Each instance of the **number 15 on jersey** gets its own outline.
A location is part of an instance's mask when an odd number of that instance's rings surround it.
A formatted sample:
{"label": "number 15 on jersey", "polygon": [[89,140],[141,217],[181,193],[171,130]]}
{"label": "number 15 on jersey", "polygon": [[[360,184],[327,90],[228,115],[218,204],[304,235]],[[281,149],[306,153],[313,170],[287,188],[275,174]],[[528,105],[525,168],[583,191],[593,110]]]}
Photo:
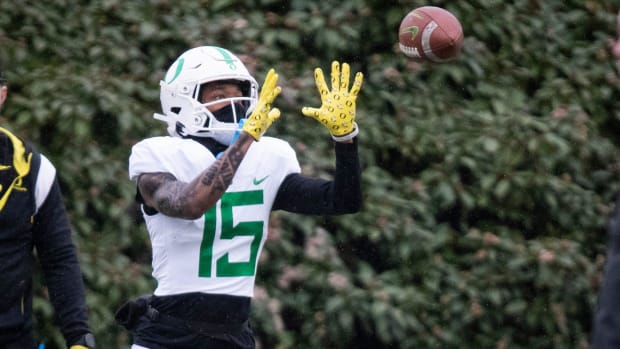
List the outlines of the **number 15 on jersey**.
{"label": "number 15 on jersey", "polygon": [[[203,237],[200,249],[199,272],[199,277],[212,277],[212,265],[216,263],[215,273],[217,277],[231,277],[254,276],[256,268],[257,258],[263,236],[264,221],[243,221],[233,226],[233,207],[263,204],[263,190],[257,190],[252,191],[227,192],[220,198],[220,219],[217,219],[218,209],[216,205],[205,213],[205,220]],[[220,240],[227,240],[242,236],[252,237],[251,241],[246,244],[249,251],[249,261],[231,262],[229,252],[214,261],[214,250],[219,240],[215,240],[218,221],[221,229]]]}

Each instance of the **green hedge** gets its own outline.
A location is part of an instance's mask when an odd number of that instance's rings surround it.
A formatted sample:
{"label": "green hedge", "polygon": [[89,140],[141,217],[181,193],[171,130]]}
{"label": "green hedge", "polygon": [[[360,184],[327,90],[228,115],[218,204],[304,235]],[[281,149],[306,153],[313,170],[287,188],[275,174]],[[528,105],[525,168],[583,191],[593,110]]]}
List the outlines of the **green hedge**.
{"label": "green hedge", "polygon": [[[22,2],[0,1],[0,55],[10,82],[10,93],[0,123],[32,141],[56,164],[74,229],[87,288],[92,325],[101,348],[128,347],[128,334],[113,323],[113,312],[125,299],[151,291],[149,239],[133,201],[135,187],[127,178],[127,160],[131,146],[141,138],[165,133],[165,126],[150,117],[159,109],[158,83],[169,64],[186,48],[207,44],[227,47],[240,55],[260,82],[270,67],[278,69],[284,91],[277,101],[284,115],[268,132],[289,141],[297,151],[305,173],[330,179],[334,161],[332,143],[325,129],[300,114],[300,107],[320,103],[311,72],[317,65],[328,71],[332,59],[348,62],[366,76],[358,104],[365,204],[362,213],[339,217],[303,217],[282,212],[274,212],[271,238],[262,256],[254,304],[253,322],[260,348],[349,348],[353,347],[444,348],[586,348],[605,254],[606,226],[619,185],[620,82],[609,51],[609,40],[614,37],[617,6],[613,0],[573,1],[400,1],[352,0],[309,2],[303,0],[123,1],[119,0]],[[466,39],[461,59],[446,65],[415,64],[397,51],[397,31],[400,20],[410,9],[426,4],[449,8],[462,22]],[[37,336],[51,348],[62,347],[43,284],[36,289]]]}

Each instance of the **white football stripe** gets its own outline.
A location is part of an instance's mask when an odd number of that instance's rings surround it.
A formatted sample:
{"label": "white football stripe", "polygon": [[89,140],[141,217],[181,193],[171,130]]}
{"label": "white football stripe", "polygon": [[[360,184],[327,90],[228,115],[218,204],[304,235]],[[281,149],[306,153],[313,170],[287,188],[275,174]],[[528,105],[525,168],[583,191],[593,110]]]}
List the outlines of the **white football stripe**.
{"label": "white football stripe", "polygon": [[430,45],[430,39],[432,34],[434,30],[438,28],[438,24],[434,21],[430,21],[424,29],[422,35],[421,41],[422,49],[426,57],[430,60],[436,62],[443,62],[449,59],[443,59],[439,57],[434,54]]}

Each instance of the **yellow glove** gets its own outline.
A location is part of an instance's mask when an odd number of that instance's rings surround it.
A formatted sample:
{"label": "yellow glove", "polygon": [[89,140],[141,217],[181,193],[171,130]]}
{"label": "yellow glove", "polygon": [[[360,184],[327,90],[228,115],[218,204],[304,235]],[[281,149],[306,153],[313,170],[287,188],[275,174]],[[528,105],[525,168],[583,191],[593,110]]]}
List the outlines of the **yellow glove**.
{"label": "yellow glove", "polygon": [[253,111],[243,126],[243,130],[250,134],[257,142],[274,121],[280,116],[280,110],[277,108],[271,108],[271,104],[281,91],[281,86],[276,86],[279,74],[276,74],[274,69],[270,69],[266,77],[260,93],[258,101]]}
{"label": "yellow glove", "polygon": [[90,349],[90,348],[80,345],[74,345],[69,348],[71,349]]}
{"label": "yellow glove", "polygon": [[349,64],[343,62],[341,73],[339,61],[332,62],[331,81],[331,92],[328,88],[324,78],[323,71],[319,68],[315,68],[315,80],[318,91],[320,93],[322,104],[320,108],[314,108],[306,107],[302,108],[302,113],[306,116],[314,118],[323,124],[329,131],[333,138],[337,141],[343,141],[350,140],[358,134],[357,124],[355,123],[356,111],[356,106],[355,102],[362,85],[363,75],[360,71],[355,76],[354,84],[349,92],[349,85],[350,69]]}

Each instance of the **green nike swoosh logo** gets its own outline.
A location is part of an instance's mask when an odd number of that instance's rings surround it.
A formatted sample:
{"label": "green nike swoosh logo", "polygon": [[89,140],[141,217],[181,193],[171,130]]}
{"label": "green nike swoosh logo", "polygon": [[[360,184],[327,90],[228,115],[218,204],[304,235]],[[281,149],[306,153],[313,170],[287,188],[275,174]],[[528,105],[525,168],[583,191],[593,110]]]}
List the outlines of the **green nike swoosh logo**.
{"label": "green nike swoosh logo", "polygon": [[262,183],[264,181],[270,176],[268,175],[262,178],[263,179],[258,179],[258,181],[255,177],[253,180],[253,184],[255,185],[258,185]]}

